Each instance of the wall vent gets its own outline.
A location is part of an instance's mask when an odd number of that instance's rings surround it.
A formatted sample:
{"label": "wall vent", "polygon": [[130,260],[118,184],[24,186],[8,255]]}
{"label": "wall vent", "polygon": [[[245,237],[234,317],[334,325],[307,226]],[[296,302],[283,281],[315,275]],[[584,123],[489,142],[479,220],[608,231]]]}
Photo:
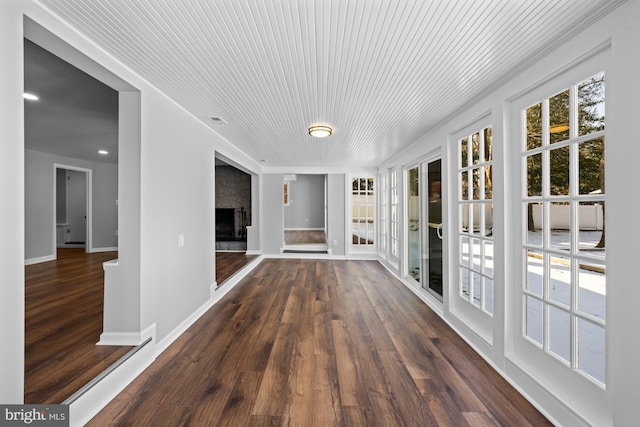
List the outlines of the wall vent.
{"label": "wall vent", "polygon": [[219,125],[224,125],[227,123],[220,117],[214,116],[210,117],[210,118],[214,124]]}

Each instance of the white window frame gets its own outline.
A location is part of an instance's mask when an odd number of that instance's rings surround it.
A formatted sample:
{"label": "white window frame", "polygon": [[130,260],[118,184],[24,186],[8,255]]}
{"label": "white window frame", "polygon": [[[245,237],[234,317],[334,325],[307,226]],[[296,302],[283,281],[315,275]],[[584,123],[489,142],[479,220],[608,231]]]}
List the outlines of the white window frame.
{"label": "white window frame", "polygon": [[[459,249],[457,255],[459,284],[457,296],[488,315],[493,317],[494,301],[494,289],[495,283],[494,276],[495,266],[493,230],[493,196],[487,197],[485,168],[491,168],[492,176],[494,172],[493,152],[486,160],[485,146],[486,130],[493,131],[491,125],[483,126],[455,141],[456,161],[456,186],[458,221],[456,225],[458,244]],[[478,160],[474,163],[473,148],[473,141],[477,134]],[[465,141],[466,161],[463,166],[462,141]],[[463,176],[467,179],[467,190],[466,194],[462,191]],[[478,187],[474,185],[473,175],[474,171],[478,171]],[[466,220],[467,229],[462,228]]]}
{"label": "white window frame", "polygon": [[[525,247],[526,223],[526,209],[524,208],[527,171],[523,164],[523,140],[526,130],[526,124],[523,113],[527,108],[568,88],[572,85],[577,84],[600,72],[610,76],[607,61],[610,52],[605,46],[558,72],[549,74],[549,78],[520,93],[509,101],[507,117],[508,117],[510,146],[505,148],[507,155],[505,162],[506,173],[513,178],[509,184],[509,201],[506,233],[509,238],[505,240],[508,268],[506,282],[509,288],[507,304],[510,309],[506,311],[506,323],[510,326],[506,329],[505,344],[508,360],[545,388],[552,390],[554,395],[562,401],[572,402],[572,407],[588,408],[589,417],[609,412],[607,388],[597,381],[573,369],[560,359],[551,355],[530,339],[525,337],[525,319],[524,290],[527,268],[523,251]],[[609,338],[606,338],[606,350],[608,355]],[[609,356],[605,365],[609,364]],[[605,371],[610,371],[607,365]]]}
{"label": "white window frame", "polygon": [[387,185],[388,177],[386,171],[385,173],[380,174],[378,180],[378,185],[380,193],[380,198],[379,196],[380,203],[379,226],[380,233],[379,238],[379,246],[381,255],[385,258],[387,257],[388,239],[388,192]]}
{"label": "white window frame", "polygon": [[[353,252],[377,252],[377,225],[376,210],[377,202],[376,193],[377,181],[375,176],[367,175],[354,175],[350,177],[348,184],[349,192],[349,238],[350,246]],[[353,180],[362,180],[360,179],[373,180],[373,190],[364,189],[366,190],[357,189],[358,195],[371,195],[371,204],[365,203],[365,223],[367,227],[365,242],[363,244],[359,238],[357,243],[353,242],[354,229],[353,218],[353,214],[355,206],[353,197],[354,195],[353,184]],[[371,220],[371,230],[368,229],[369,220]],[[371,240],[367,239],[370,235]],[[368,215],[370,210],[371,216]],[[360,208],[362,205],[358,205]]]}
{"label": "white window frame", "polygon": [[400,182],[400,170],[396,168],[391,171],[390,178],[390,241],[390,245],[389,249],[390,257],[398,264],[400,257],[401,246],[400,235],[401,211]]}
{"label": "white window frame", "polygon": [[[503,196],[502,190],[497,183],[501,182],[500,175],[504,172],[500,168],[500,157],[499,153],[504,142],[496,134],[492,121],[492,116],[490,112],[448,135],[448,179],[451,184],[449,192],[450,222],[448,228],[448,235],[452,236],[448,241],[453,262],[449,263],[448,269],[451,280],[447,290],[450,311],[489,345],[494,345],[494,324],[496,315],[500,318],[503,309],[498,306],[502,300],[497,288],[501,283],[498,279],[497,274],[504,265],[503,261],[495,255],[499,253],[501,241],[495,235],[491,240],[493,244],[493,313],[489,313],[480,306],[473,304],[470,299],[474,294],[466,295],[462,293],[462,234],[460,230],[462,222],[461,177],[461,170],[467,171],[479,167],[479,163],[466,168],[461,168],[460,140],[490,127],[493,129],[493,151],[492,155],[493,195],[492,202],[495,218],[495,213]],[[488,271],[481,269],[483,275],[488,276]],[[476,203],[487,203],[482,199],[478,199]],[[483,241],[489,239],[482,237]]]}
{"label": "white window frame", "polygon": [[284,181],[283,184],[283,205],[286,206],[290,206],[291,198],[291,189],[290,182],[288,181]]}

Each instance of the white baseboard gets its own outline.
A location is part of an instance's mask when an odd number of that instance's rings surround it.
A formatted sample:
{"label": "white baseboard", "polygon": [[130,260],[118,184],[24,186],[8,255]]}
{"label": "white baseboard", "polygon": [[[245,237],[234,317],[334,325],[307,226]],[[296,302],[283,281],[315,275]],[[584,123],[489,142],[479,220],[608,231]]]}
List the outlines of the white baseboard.
{"label": "white baseboard", "polygon": [[[158,355],[168,347],[226,293],[231,289],[262,260],[262,255],[250,263],[224,283],[220,289],[215,282],[211,286],[212,297],[159,342],[157,343],[155,323],[140,333],[102,333],[99,345],[138,345],[151,336],[152,341],[108,375],[70,405],[70,427],[83,426],[89,421],[152,363]],[[130,344],[121,344],[125,342]]]}
{"label": "white baseboard", "polygon": [[143,340],[141,343],[151,337],[151,341],[144,346],[132,356],[88,390],[69,405],[70,415],[70,427],[83,426],[88,422],[152,363],[156,357],[156,324],[154,323],[138,334]]}
{"label": "white baseboard", "polygon": [[118,251],[118,247],[104,247],[100,248],[92,248],[91,250],[92,254],[94,252],[105,252]]}
{"label": "white baseboard", "polygon": [[217,281],[210,285],[210,293],[212,297],[196,310],[179,325],[159,342],[157,346],[157,353],[158,355],[168,347],[172,343],[194,323],[223,296],[231,289],[255,267],[262,259],[262,257],[258,257],[246,265],[234,275],[228,279],[218,288]]}
{"label": "white baseboard", "polygon": [[324,231],[324,228],[316,228],[310,227],[312,228],[284,228],[284,231]]}
{"label": "white baseboard", "polygon": [[35,258],[25,259],[25,264],[23,265],[31,265],[40,263],[44,262],[53,261],[57,259],[57,257],[54,253],[53,255],[49,255]]}
{"label": "white baseboard", "polygon": [[136,346],[144,342],[144,331],[142,332],[103,332],[100,336],[100,341],[95,345],[108,346]]}
{"label": "white baseboard", "polygon": [[260,250],[247,250],[246,253],[246,255],[261,255],[262,253],[262,251]]}

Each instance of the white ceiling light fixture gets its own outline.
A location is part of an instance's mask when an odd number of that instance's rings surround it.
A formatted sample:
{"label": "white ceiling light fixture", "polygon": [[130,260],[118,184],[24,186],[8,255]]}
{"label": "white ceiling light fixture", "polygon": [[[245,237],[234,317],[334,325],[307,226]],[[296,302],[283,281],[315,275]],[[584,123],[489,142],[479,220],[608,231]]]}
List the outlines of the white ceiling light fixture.
{"label": "white ceiling light fixture", "polygon": [[23,98],[27,100],[30,100],[35,101],[39,100],[39,97],[33,94],[24,92],[26,93],[23,93]]}
{"label": "white ceiling light fixture", "polygon": [[315,125],[309,127],[308,131],[311,136],[319,138],[322,138],[330,136],[332,134],[333,130],[330,126],[322,125]]}
{"label": "white ceiling light fixture", "polygon": [[108,151],[104,150],[99,150],[98,153],[102,155],[107,155],[108,153]]}

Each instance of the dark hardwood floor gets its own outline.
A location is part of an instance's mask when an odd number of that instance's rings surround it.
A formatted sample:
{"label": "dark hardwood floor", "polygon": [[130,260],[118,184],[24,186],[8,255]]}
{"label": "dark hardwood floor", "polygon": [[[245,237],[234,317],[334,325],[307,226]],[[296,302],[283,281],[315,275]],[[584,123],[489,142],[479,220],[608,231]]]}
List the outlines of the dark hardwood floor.
{"label": "dark hardwood floor", "polygon": [[58,260],[25,267],[25,390],[24,395],[25,403],[60,403],[75,392],[128,351],[131,347],[96,346],[102,332],[104,287],[102,262],[117,258],[117,252],[110,252],[86,254],[83,248],[71,249],[58,249]]}
{"label": "dark hardwood floor", "polygon": [[95,417],[89,426],[247,426],[270,425],[322,426],[542,426],[551,424],[486,363],[431,310],[375,261],[352,261],[279,259],[264,260],[245,278],[159,356],[156,361]]}
{"label": "dark hardwood floor", "polygon": [[285,243],[289,245],[294,244],[322,243],[326,243],[326,236],[324,230],[285,230]]}
{"label": "dark hardwood floor", "polygon": [[[85,253],[84,248],[58,248],[57,260],[25,267],[25,403],[61,403],[126,353],[132,347],[96,346],[102,332],[104,287],[103,262],[117,258],[117,252]],[[223,282],[256,257],[234,252],[216,253],[216,271],[218,284]]]}
{"label": "dark hardwood floor", "polygon": [[216,252],[216,281],[219,286],[243,267],[249,263],[254,259],[257,258],[257,255],[247,255],[243,252]]}

